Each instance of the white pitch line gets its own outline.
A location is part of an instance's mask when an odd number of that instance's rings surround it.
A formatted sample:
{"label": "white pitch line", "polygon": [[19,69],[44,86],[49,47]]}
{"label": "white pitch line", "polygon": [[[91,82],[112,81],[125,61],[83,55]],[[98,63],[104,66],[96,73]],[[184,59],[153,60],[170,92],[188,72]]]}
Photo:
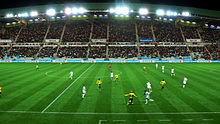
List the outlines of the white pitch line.
{"label": "white pitch line", "polygon": [[201,119],[204,121],[211,121],[215,119],[213,119]]}
{"label": "white pitch line", "polygon": [[108,120],[99,120],[99,124],[102,124],[102,122],[106,122]]}
{"label": "white pitch line", "polygon": [[64,88],[63,92],[60,93],[48,106],[41,111],[41,113],[44,113],[53,103],[67,91],[79,78],[84,74],[92,67],[95,65],[93,64],[88,68],[78,77],[65,89]]}

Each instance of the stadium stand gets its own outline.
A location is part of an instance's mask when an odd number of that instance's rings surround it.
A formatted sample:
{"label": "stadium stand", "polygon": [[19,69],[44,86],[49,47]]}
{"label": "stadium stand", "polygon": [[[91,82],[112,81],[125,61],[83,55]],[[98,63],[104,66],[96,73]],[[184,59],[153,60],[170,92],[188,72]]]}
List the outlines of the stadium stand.
{"label": "stadium stand", "polygon": [[[68,58],[75,59],[73,58],[96,59],[104,59],[108,58],[112,59],[119,58],[131,59],[135,58],[144,59],[193,59],[218,60],[220,59],[219,48],[220,31],[218,30],[211,29],[207,27],[195,25],[194,26],[183,24],[177,19],[168,20],[149,18],[147,20],[137,19],[116,19],[112,17],[106,18],[99,18],[93,19],[91,13],[91,17],[84,19],[72,20],[70,19],[37,21],[29,24],[29,23],[12,27],[2,26],[0,30],[1,31],[0,36],[1,40],[11,40],[11,43],[3,42],[0,48],[1,55],[1,59],[11,58],[16,59],[29,58],[31,59],[39,57],[42,59],[61,58]],[[141,39],[151,41],[145,42],[141,42]],[[201,23],[206,23],[203,19]],[[48,40],[52,40],[52,42],[48,42]],[[99,39],[105,40],[103,42]],[[54,38],[56,42],[53,41]]]}

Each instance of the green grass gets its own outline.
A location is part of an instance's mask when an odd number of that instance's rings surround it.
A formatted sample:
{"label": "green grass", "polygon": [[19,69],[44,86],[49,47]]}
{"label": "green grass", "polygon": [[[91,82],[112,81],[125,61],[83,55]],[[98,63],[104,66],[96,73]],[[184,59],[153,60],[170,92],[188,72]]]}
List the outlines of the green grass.
{"label": "green grass", "polygon": [[[68,124],[78,123],[111,124],[124,124],[135,123],[139,124],[154,123],[171,123],[175,124],[184,123],[220,123],[220,64],[165,64],[165,75],[161,71],[161,63],[157,71],[154,64],[116,64],[112,64],[112,72],[120,74],[118,84],[110,80],[110,72],[108,69],[108,64],[39,64],[39,71],[35,71],[35,64],[0,64],[0,84],[2,87],[2,96],[0,99],[0,124],[18,123],[22,124],[26,123],[49,124],[57,124],[61,123]],[[148,79],[151,82],[153,90],[151,97],[154,101],[145,106],[145,97],[143,94],[146,87],[145,83]],[[134,105],[127,106],[128,97],[125,97],[124,94],[129,93],[132,89],[138,97],[134,99]],[[82,86],[84,83],[87,87],[87,94],[84,100],[81,98]],[[102,91],[98,92],[96,82],[99,77],[102,81]],[[188,77],[187,85],[185,89],[181,88],[184,75]],[[160,81],[164,78],[167,84],[164,90],[161,90]],[[170,73],[171,67],[174,67],[176,76],[171,78]],[[68,77],[71,70],[74,72],[74,80],[70,80]],[[148,68],[145,73],[143,70],[144,65]]]}

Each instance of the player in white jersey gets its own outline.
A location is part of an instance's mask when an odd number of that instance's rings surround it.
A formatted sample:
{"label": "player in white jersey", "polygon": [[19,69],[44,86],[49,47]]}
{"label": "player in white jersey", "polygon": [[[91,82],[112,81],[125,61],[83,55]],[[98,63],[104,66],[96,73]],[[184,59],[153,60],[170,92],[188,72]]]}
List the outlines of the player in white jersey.
{"label": "player in white jersey", "polygon": [[158,64],[156,62],[156,71],[158,68]]}
{"label": "player in white jersey", "polygon": [[174,69],[173,67],[171,70],[171,76],[175,76]]}
{"label": "player in white jersey", "polygon": [[73,78],[73,73],[71,69],[70,76],[71,81]]}
{"label": "player in white jersey", "polygon": [[149,90],[149,92],[152,92],[152,89],[151,84],[148,80],[146,84],[147,86],[147,87]]}
{"label": "player in white jersey", "polygon": [[187,82],[187,80],[188,80],[186,76],[184,76],[183,85],[183,87],[184,89]]}
{"label": "player in white jersey", "polygon": [[114,76],[112,70],[110,75],[111,79],[112,81]]}
{"label": "player in white jersey", "polygon": [[85,98],[86,92],[86,85],[84,83],[82,91],[82,98]]}
{"label": "player in white jersey", "polygon": [[145,104],[148,104],[148,101],[155,101],[152,99],[150,99],[150,93],[152,92],[147,92],[145,89],[144,94],[145,96],[146,94],[146,100]]}
{"label": "player in white jersey", "polygon": [[164,73],[165,66],[163,64],[162,67],[162,72]]}

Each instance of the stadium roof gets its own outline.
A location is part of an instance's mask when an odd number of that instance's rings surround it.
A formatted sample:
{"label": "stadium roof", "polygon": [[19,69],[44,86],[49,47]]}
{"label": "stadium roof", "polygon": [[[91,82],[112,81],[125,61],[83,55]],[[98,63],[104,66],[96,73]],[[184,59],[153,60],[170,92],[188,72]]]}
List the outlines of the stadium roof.
{"label": "stadium roof", "polygon": [[[109,9],[109,8],[117,6],[119,4],[113,3],[72,3],[70,4],[58,4],[42,5],[36,6],[22,7],[5,9],[1,9],[0,12],[0,16],[4,16],[9,13],[18,13],[35,10],[39,12],[40,13],[45,13],[45,11],[49,8],[53,7],[54,8],[58,11],[63,10],[65,7],[70,6],[68,7],[75,6],[80,6],[85,8],[89,10],[102,10]],[[180,11],[188,11],[195,15],[211,17],[220,18],[220,11],[215,10],[211,10],[198,8],[189,7],[177,6],[166,5],[154,4],[150,4],[132,3],[126,3],[125,5],[134,10],[138,10],[141,7],[145,7],[149,9],[149,11],[154,12],[158,9],[162,9]]]}

